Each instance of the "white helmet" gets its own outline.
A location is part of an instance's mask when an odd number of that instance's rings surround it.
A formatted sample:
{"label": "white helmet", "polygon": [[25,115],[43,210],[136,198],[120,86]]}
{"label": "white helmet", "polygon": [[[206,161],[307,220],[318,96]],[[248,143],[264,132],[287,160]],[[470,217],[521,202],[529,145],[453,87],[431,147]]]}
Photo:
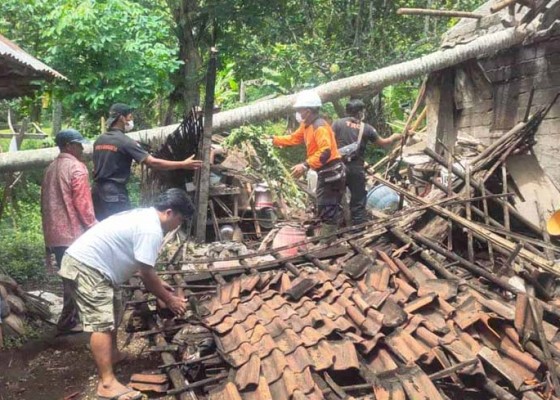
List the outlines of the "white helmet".
{"label": "white helmet", "polygon": [[322,106],[322,101],[318,94],[313,90],[307,90],[299,93],[299,94],[293,107],[296,109],[301,108],[318,108]]}

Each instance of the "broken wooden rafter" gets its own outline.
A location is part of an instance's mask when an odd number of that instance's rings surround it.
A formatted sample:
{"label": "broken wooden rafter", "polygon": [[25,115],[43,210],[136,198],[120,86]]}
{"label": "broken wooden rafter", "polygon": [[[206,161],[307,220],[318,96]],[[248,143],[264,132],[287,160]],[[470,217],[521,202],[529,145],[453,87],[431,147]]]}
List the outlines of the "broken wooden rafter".
{"label": "broken wooden rafter", "polygon": [[[167,372],[168,375],[175,388],[180,390],[183,389],[179,397],[179,400],[197,400],[198,398],[195,393],[186,388],[189,381],[184,377],[179,368],[175,367],[171,367]],[[176,362],[176,361],[172,353],[168,352],[162,352],[160,355],[164,364],[171,364]],[[156,346],[164,346],[168,345],[167,341],[162,333],[155,333],[154,338]],[[143,299],[143,292],[138,289],[133,292],[134,299],[138,300]],[[156,328],[153,318],[148,320],[149,328],[152,330]],[[136,277],[131,278],[132,284],[138,285],[140,279]],[[145,304],[140,306],[147,310],[147,305]]]}
{"label": "broken wooden rafter", "polygon": [[516,4],[517,3],[531,8],[532,4],[529,0],[500,0],[490,8],[490,13],[494,14],[510,6],[512,6]]}
{"label": "broken wooden rafter", "polygon": [[[509,251],[514,251],[516,244],[506,239],[496,235],[487,229],[482,225],[466,219],[440,206],[434,205],[431,209],[440,215],[446,218],[450,218],[455,222],[464,227],[471,230],[473,234],[477,234],[486,238],[494,245],[501,247]],[[558,276],[560,272],[554,268],[548,260],[541,257],[530,252],[526,249],[521,249],[520,256],[524,259],[534,265],[542,269],[550,272]],[[374,176],[375,179],[394,190],[402,194],[411,200],[421,204],[428,205],[427,201],[378,176]]]}
{"label": "broken wooden rafter", "polygon": [[419,15],[441,17],[469,18],[476,19],[480,19],[484,17],[484,14],[455,10],[424,9],[420,8],[400,8],[397,10],[397,14],[402,15]]}
{"label": "broken wooden rafter", "polygon": [[546,362],[547,367],[548,367],[556,396],[560,396],[560,384],[558,376],[556,369],[549,347],[548,339],[546,337],[543,326],[542,321],[539,317],[532,297],[528,296],[527,300],[528,300],[529,307],[535,328],[537,332],[538,336]]}
{"label": "broken wooden rafter", "polygon": [[[523,223],[530,229],[534,232],[540,235],[541,231],[540,227],[536,226],[519,213],[512,205],[505,201],[505,205],[509,208],[511,215],[515,216],[519,220]],[[445,160],[439,155],[429,148],[425,148],[424,153],[429,156],[441,165],[446,166]],[[454,165],[452,169],[453,174],[465,181],[466,179],[464,171]],[[483,184],[477,180],[470,178],[470,185],[481,192]],[[498,199],[493,198],[493,201],[499,204],[500,206],[504,206],[504,202]],[[474,171],[474,167],[471,172],[472,174]],[[488,192],[486,193],[492,194]]]}

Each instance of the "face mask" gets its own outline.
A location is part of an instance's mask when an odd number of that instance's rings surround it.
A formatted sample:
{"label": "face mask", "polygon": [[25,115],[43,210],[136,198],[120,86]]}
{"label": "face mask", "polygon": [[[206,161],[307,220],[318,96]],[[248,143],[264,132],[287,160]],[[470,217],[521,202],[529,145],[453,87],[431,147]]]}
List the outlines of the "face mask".
{"label": "face mask", "polygon": [[295,114],[295,118],[298,123],[302,123],[304,119],[303,118],[300,112],[296,112]]}
{"label": "face mask", "polygon": [[125,122],[125,132],[130,132],[134,127],[134,121],[132,120]]}

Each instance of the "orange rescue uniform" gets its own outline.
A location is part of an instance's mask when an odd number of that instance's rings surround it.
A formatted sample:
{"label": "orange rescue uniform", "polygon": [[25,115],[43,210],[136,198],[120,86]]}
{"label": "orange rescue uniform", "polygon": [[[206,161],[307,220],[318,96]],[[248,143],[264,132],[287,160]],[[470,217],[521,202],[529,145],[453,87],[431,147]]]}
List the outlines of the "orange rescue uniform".
{"label": "orange rescue uniform", "polygon": [[275,146],[294,146],[305,142],[307,154],[306,164],[314,170],[318,170],[330,162],[341,158],[338,150],[334,133],[329,124],[323,118],[318,118],[311,124],[306,126],[302,123],[299,128],[290,135],[276,136],[272,139]]}

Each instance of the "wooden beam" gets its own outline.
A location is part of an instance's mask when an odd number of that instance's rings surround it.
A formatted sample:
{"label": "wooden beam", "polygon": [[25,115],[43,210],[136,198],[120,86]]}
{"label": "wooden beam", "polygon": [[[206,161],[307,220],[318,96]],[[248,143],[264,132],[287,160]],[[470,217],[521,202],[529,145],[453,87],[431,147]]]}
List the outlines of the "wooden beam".
{"label": "wooden beam", "polygon": [[461,11],[455,10],[445,10],[431,9],[409,8],[400,8],[397,10],[397,14],[402,15],[422,15],[426,16],[447,17],[467,18],[480,19],[486,15],[470,12]]}
{"label": "wooden beam", "polygon": [[[25,134],[22,136],[26,139],[43,139],[47,137],[47,135],[45,134]],[[0,138],[5,139],[10,139],[15,135],[11,134],[2,133],[1,135],[0,133]]]}
{"label": "wooden beam", "polygon": [[[472,230],[473,234],[477,234],[483,237],[495,246],[497,246],[511,252],[516,248],[516,244],[495,234],[489,230],[483,225],[468,220],[438,205],[434,205],[429,208],[444,218],[450,218],[456,223],[468,229]],[[555,268],[548,260],[537,255],[523,248],[520,252],[520,257],[537,267],[550,272],[557,276],[560,276],[560,271]],[[423,198],[419,197],[388,181],[376,175],[373,179],[404,195],[411,200],[419,204],[429,206],[429,202]],[[411,231],[411,236],[416,239],[416,235]],[[458,258],[448,257],[452,259],[456,260]]]}
{"label": "wooden beam", "polygon": [[456,139],[456,133],[454,121],[454,71],[450,68],[431,75],[427,83],[426,96],[427,120],[427,144],[429,148],[434,150],[439,153],[442,146],[439,142],[449,149],[454,147]]}
{"label": "wooden beam", "polygon": [[502,0],[492,6],[491,7],[490,9],[491,13],[496,13],[507,7],[511,5],[513,5],[518,1],[516,0]]}
{"label": "wooden beam", "polygon": [[204,128],[200,157],[203,163],[198,178],[197,203],[197,211],[195,236],[197,242],[201,243],[205,241],[206,237],[206,231],[208,210],[209,192],[211,148],[214,96],[216,76],[217,60],[217,49],[213,48],[210,51],[210,59],[208,64],[205,103]]}

